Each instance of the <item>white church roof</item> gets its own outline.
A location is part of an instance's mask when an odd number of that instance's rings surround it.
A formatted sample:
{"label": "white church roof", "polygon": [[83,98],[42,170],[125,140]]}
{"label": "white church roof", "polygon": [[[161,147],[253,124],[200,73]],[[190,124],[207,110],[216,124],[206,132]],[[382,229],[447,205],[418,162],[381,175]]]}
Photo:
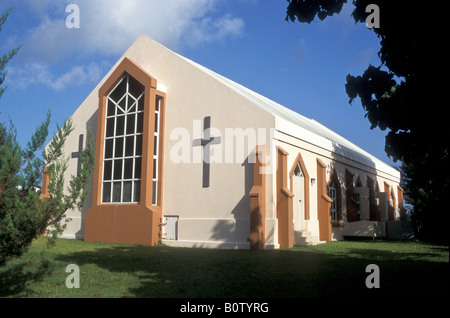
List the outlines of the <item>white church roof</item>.
{"label": "white church roof", "polygon": [[400,179],[400,172],[362,149],[336,133],[314,120],[305,117],[263,96],[233,81],[218,74],[213,71],[178,54],[176,54],[186,61],[236,92],[264,110],[275,116],[277,120],[277,125],[276,129],[283,132],[347,158],[376,169]]}

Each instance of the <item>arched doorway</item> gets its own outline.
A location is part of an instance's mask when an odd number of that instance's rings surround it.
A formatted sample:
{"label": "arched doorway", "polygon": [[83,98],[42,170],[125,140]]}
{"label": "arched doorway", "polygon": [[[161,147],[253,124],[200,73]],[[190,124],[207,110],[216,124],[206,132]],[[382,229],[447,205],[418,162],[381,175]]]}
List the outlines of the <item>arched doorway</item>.
{"label": "arched doorway", "polygon": [[292,177],[292,191],[294,195],[293,204],[293,221],[294,231],[300,231],[305,230],[304,226],[305,214],[305,176],[299,163],[297,163]]}

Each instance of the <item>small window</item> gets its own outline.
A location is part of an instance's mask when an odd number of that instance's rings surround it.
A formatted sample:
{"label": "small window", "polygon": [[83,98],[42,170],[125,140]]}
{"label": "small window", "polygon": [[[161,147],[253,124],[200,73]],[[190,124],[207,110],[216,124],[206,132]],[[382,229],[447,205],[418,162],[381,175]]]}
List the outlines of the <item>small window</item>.
{"label": "small window", "polygon": [[294,175],[298,177],[303,177],[302,169],[301,168],[299,163],[297,163],[297,165],[294,171]]}
{"label": "small window", "polygon": [[333,182],[329,187],[328,192],[329,197],[332,199],[331,208],[330,210],[331,214],[331,220],[333,221],[337,221],[337,217],[336,200],[336,188]]}
{"label": "small window", "polygon": [[358,212],[358,221],[360,218],[360,194],[358,193],[354,193],[354,200],[356,204]]}
{"label": "small window", "polygon": [[160,117],[162,105],[162,97],[156,95],[155,108],[155,115],[153,139],[154,141],[153,148],[154,146],[153,157],[153,171],[152,194],[152,205],[156,206],[159,203],[158,200],[159,193],[158,188],[160,184],[159,175],[159,167],[160,163],[159,152],[160,142],[161,144],[160,135],[160,128],[161,124],[160,121]]}

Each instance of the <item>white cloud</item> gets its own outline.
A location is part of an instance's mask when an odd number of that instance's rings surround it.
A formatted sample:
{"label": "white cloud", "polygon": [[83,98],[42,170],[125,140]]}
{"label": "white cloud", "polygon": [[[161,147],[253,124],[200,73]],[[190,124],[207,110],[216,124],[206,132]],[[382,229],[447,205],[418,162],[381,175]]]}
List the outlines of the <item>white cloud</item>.
{"label": "white cloud", "polygon": [[243,20],[228,14],[219,15],[217,8],[219,0],[130,0],[126,1],[120,0],[66,0],[66,4],[73,3],[80,7],[80,29],[66,29],[65,20],[68,14],[61,8],[61,4],[53,6],[47,2],[47,9],[42,17],[40,25],[30,31],[26,44],[32,47],[34,58],[43,61],[53,61],[63,58],[70,54],[85,54],[98,53],[109,56],[123,53],[134,41],[141,34],[145,34],[169,47],[174,48],[186,43],[194,45],[235,36],[242,35],[245,25]]}
{"label": "white cloud", "polygon": [[[99,80],[102,68],[96,64],[82,67],[83,61],[105,60],[111,57],[118,58],[143,33],[174,50],[184,45],[197,45],[243,35],[245,24],[242,19],[220,11],[221,0],[94,0],[65,0],[61,1],[47,0],[25,0],[25,3],[38,19],[37,24],[26,32],[21,53],[22,61],[27,60],[21,67],[10,68],[10,80],[14,79],[18,86],[24,88],[29,85],[41,83],[55,90],[60,90],[86,82],[94,82]],[[67,4],[77,4],[80,9],[80,28],[66,28],[66,19],[69,14],[65,12]],[[70,70],[57,71],[63,75],[54,75],[55,63],[65,61],[59,64],[77,63],[77,66],[69,66]]]}
{"label": "white cloud", "polygon": [[206,42],[211,42],[221,40],[231,36],[239,36],[243,34],[244,25],[245,25],[243,20],[239,18],[235,18],[230,15],[225,15],[217,19],[214,19],[210,17],[203,18],[197,23],[193,23],[193,25],[190,32],[184,36],[185,41],[191,45],[195,45],[199,43]]}
{"label": "white cloud", "polygon": [[46,86],[56,91],[60,91],[71,87],[75,87],[87,83],[96,83],[100,80],[102,72],[100,66],[95,63],[91,63],[87,66],[74,66],[67,72],[58,76],[55,76],[48,65],[34,62],[25,64],[23,67],[17,68],[13,67],[8,69],[8,76],[6,80],[6,85],[13,82],[15,87],[23,89],[34,84]]}
{"label": "white cloud", "polygon": [[95,83],[99,81],[101,74],[101,69],[96,63],[92,63],[87,66],[75,66],[68,72],[64,74],[57,78],[53,81],[49,81],[48,84],[51,87],[56,90],[62,90],[66,88],[66,87],[75,86],[88,82],[89,83]]}

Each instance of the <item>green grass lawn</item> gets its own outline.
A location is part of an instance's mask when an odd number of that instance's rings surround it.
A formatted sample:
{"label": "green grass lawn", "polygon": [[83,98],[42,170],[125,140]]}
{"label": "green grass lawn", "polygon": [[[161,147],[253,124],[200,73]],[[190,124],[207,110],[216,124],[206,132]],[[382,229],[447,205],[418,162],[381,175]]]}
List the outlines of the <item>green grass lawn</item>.
{"label": "green grass lawn", "polygon": [[[46,248],[47,238],[37,239],[30,249],[22,258],[11,261],[0,269],[0,297],[56,297],[73,298],[77,297],[92,298],[101,297],[236,298],[361,297],[399,297],[444,295],[448,296],[449,270],[449,247],[416,242],[360,241],[329,242],[322,245],[281,250],[266,250],[260,251],[181,248],[92,243],[74,240],[58,239],[55,247]],[[364,283],[368,275],[365,270],[368,264],[377,264],[380,270],[380,289],[368,289]],[[77,264],[80,270],[80,288],[66,288],[66,267],[70,264]]]}

